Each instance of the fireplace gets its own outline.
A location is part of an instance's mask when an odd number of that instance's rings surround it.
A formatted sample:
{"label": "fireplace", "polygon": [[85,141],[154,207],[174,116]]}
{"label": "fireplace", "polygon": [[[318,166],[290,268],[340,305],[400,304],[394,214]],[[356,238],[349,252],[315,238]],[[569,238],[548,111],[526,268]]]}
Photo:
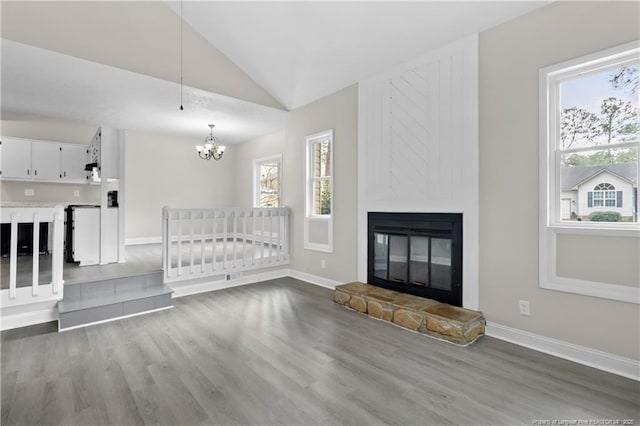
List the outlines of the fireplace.
{"label": "fireplace", "polygon": [[462,306],[462,214],[452,213],[402,213],[368,212],[368,283],[385,288],[431,299],[457,306]]}

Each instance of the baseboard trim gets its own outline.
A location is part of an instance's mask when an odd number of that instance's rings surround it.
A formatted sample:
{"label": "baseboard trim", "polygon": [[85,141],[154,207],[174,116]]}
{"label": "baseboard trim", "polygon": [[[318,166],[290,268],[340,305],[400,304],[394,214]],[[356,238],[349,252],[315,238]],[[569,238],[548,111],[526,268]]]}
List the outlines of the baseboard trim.
{"label": "baseboard trim", "polygon": [[258,282],[281,278],[288,276],[288,269],[279,269],[277,270],[247,275],[237,279],[229,280],[222,279],[210,281],[183,284],[177,283],[172,283],[168,284],[174,291],[173,298],[177,298],[201,293],[229,288],[256,283]]}
{"label": "baseboard trim", "polygon": [[486,334],[492,337],[555,356],[635,380],[640,382],[640,363],[635,360],[578,345],[517,329],[495,323],[487,322]]}
{"label": "baseboard trim", "polygon": [[161,237],[143,237],[141,238],[126,238],[125,241],[125,246],[128,245],[132,245],[153,244],[159,244],[163,241]]}
{"label": "baseboard trim", "polygon": [[335,289],[335,287],[344,283],[315,275],[300,271],[291,269],[289,269],[288,272],[290,277],[298,279],[306,282],[312,284],[327,288],[333,290]]}

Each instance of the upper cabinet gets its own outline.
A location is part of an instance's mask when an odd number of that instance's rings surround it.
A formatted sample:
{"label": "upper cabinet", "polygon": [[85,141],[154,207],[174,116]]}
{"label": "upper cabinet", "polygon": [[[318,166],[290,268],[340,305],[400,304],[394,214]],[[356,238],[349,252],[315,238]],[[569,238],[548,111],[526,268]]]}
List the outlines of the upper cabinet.
{"label": "upper cabinet", "polygon": [[84,169],[88,158],[87,146],[83,145],[31,140],[7,137],[3,137],[0,147],[1,157],[1,176],[3,180],[26,180],[52,182],[82,183],[87,182],[87,173]]}
{"label": "upper cabinet", "polygon": [[31,167],[31,145],[30,141],[19,139],[3,138],[0,146],[1,164],[1,177],[4,179],[31,179],[32,170]]}
{"label": "upper cabinet", "polygon": [[32,175],[32,179],[36,180],[53,181],[59,180],[60,168],[60,158],[59,145],[55,143],[35,141],[31,141],[31,166],[33,170]]}
{"label": "upper cabinet", "polygon": [[[85,169],[85,166],[88,160],[88,148],[84,145],[66,144],[60,147],[60,179],[65,182],[86,182],[88,173]],[[82,167],[78,167],[78,165],[82,165]]]}

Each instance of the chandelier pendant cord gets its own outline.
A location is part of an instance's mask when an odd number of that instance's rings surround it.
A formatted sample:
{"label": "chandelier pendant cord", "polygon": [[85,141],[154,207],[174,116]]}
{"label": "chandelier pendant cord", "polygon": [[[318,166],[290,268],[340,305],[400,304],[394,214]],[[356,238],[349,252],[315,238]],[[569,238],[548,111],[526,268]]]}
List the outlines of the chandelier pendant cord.
{"label": "chandelier pendant cord", "polygon": [[181,0],[180,3],[180,110],[182,111],[184,110],[183,105],[183,0]]}

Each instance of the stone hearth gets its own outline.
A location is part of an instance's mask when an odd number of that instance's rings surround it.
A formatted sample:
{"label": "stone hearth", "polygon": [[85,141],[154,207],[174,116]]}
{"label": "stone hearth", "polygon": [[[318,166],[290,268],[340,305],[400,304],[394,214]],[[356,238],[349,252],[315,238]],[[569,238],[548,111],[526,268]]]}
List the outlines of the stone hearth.
{"label": "stone hearth", "polygon": [[472,343],[485,332],[485,320],[481,312],[474,311],[438,302],[433,300],[381,288],[376,286],[356,282],[335,287],[334,301],[339,304],[378,319],[390,322],[407,329],[462,346],[466,346]]}

